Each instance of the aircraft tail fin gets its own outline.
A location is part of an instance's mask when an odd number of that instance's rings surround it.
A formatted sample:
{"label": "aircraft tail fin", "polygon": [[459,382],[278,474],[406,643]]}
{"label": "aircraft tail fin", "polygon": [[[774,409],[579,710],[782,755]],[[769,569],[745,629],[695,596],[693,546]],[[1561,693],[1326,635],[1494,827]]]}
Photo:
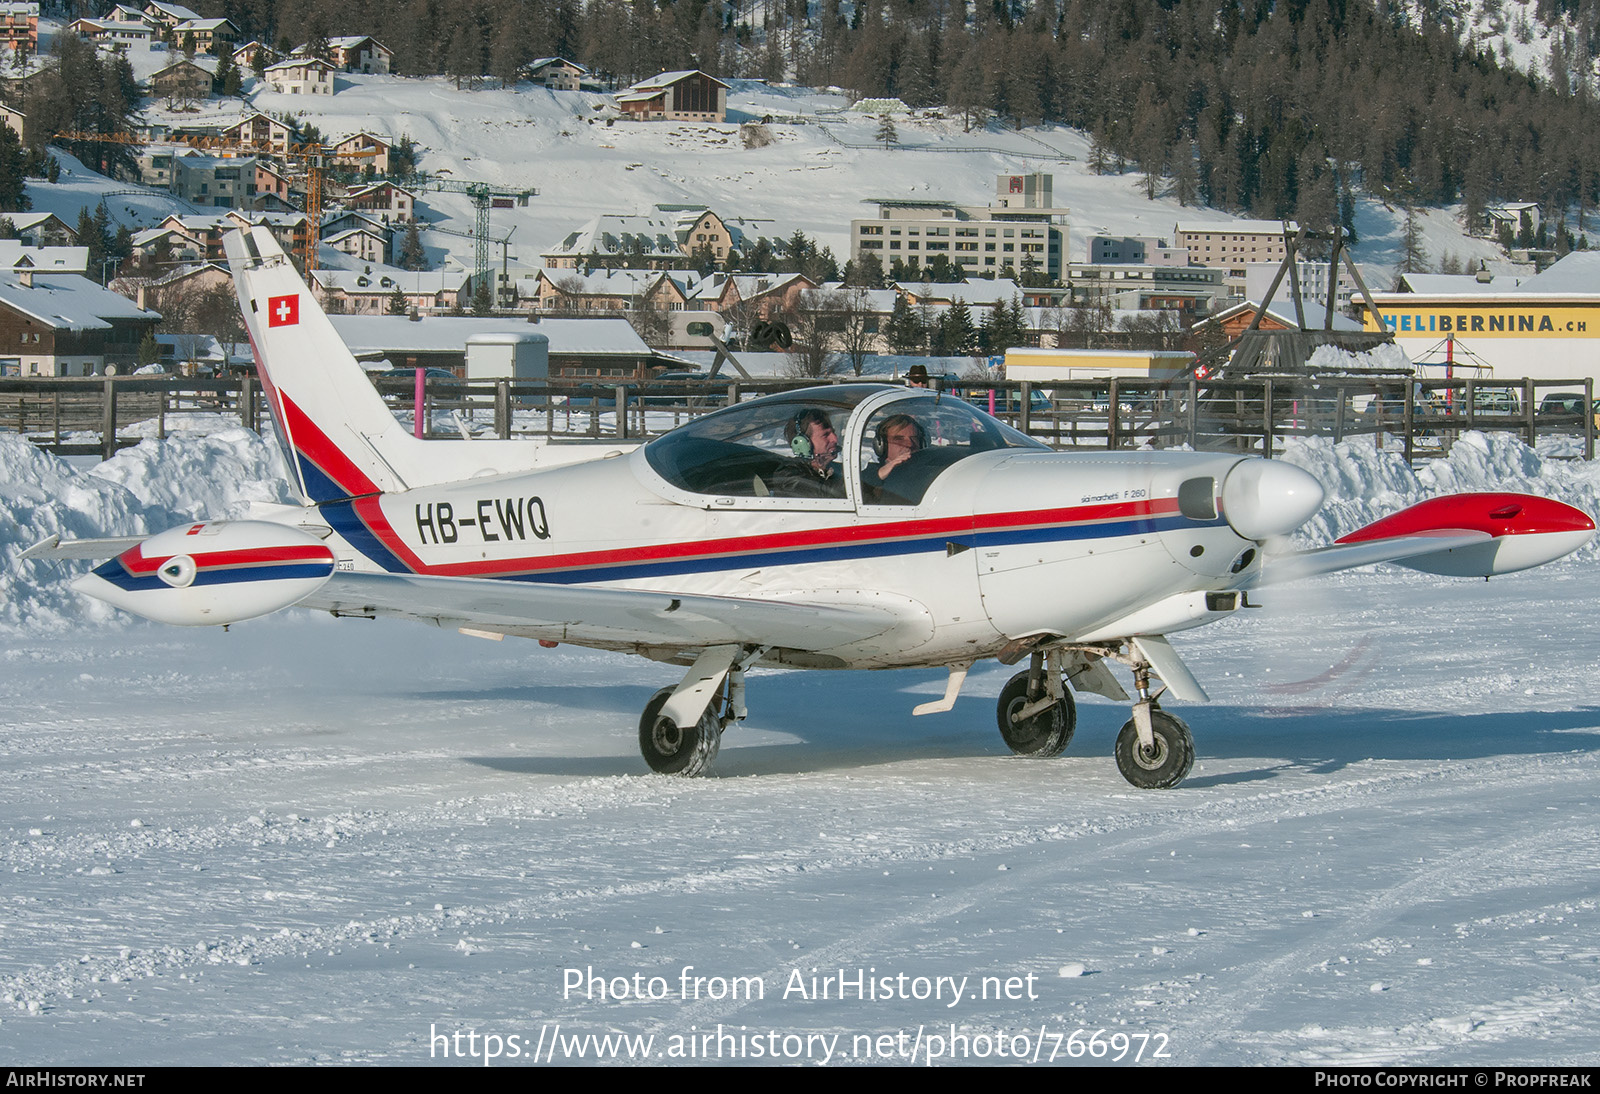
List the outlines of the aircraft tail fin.
{"label": "aircraft tail fin", "polygon": [[269,230],[260,226],[230,233],[224,241],[242,314],[274,420],[304,499],[314,503],[408,488],[408,469],[417,462],[416,442],[395,419]]}

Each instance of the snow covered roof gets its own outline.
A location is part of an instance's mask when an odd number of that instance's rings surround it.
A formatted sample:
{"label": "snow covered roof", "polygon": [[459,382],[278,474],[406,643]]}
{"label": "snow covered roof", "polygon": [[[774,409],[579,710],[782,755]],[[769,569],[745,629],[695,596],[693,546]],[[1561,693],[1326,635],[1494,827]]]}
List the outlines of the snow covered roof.
{"label": "snow covered roof", "polygon": [[1570,253],[1539,274],[1521,283],[1515,291],[1519,294],[1575,294],[1590,295],[1600,293],[1600,252],[1576,251]]}
{"label": "snow covered roof", "polygon": [[[1291,328],[1299,326],[1294,301],[1275,299],[1265,311],[1266,315]],[[1322,330],[1324,326],[1326,312],[1323,306],[1309,301],[1302,304],[1306,330]],[[1336,331],[1360,331],[1364,329],[1362,324],[1336,311],[1333,316],[1332,329]],[[1253,311],[1259,308],[1259,302],[1248,300],[1220,312],[1211,319],[1220,320],[1241,312]]]}
{"label": "snow covered roof", "polygon": [[1502,274],[1487,280],[1480,280],[1474,274],[1431,274],[1405,273],[1400,278],[1412,293],[1436,295],[1447,294],[1489,293],[1502,294],[1516,289],[1524,279],[1515,276]]}
{"label": "snow covered roof", "polygon": [[535,331],[548,336],[551,354],[580,354],[588,356],[649,356],[652,351],[624,319],[544,319],[535,325],[516,319],[440,316],[426,316],[414,321],[404,316],[331,315],[330,321],[352,352],[361,355],[400,352],[463,352],[468,338],[473,335]]}
{"label": "snow covered roof", "polygon": [[653,77],[639,81],[627,88],[625,92],[640,92],[652,90],[658,91],[687,78],[695,76],[702,76],[725,88],[730,87],[726,83],[700,70],[675,70],[661,73]]}
{"label": "snow covered roof", "polygon": [[859,100],[849,108],[853,112],[875,115],[903,115],[911,113],[910,107],[899,98],[876,98]]}
{"label": "snow covered roof", "polygon": [[197,20],[201,18],[200,14],[180,5],[164,3],[159,0],[150,0],[145,7],[146,11],[153,9],[165,17],[179,21]]}
{"label": "snow covered roof", "polygon": [[405,271],[395,267],[373,265],[370,270],[317,269],[312,272],[312,279],[328,290],[338,290],[353,294],[381,292],[387,294],[398,289],[404,293],[437,295],[442,292],[450,293],[459,292],[470,275],[466,270]]}
{"label": "snow covered roof", "polygon": [[963,300],[970,306],[990,306],[997,302],[1009,303],[1023,294],[1023,290],[1013,279],[977,279],[963,283],[896,282],[895,289],[917,301],[949,301]]}
{"label": "snow covered roof", "polygon": [[[603,214],[594,218],[544,253],[548,255],[566,255],[621,254],[637,248],[642,254],[686,254],[694,249],[689,245],[689,234],[694,226],[711,209],[702,205],[657,205],[651,212],[642,214]],[[783,252],[783,237],[763,234],[772,230],[772,220],[717,215],[729,233],[731,248],[742,252],[764,239],[775,252]]]}
{"label": "snow covered roof", "polygon": [[25,285],[15,272],[0,273],[0,303],[53,329],[78,331],[110,329],[112,319],[158,319],[158,313],[140,308],[132,301],[77,274],[56,274],[36,279],[31,286]]}
{"label": "snow covered roof", "polygon": [[87,266],[88,247],[84,246],[33,247],[25,246],[20,240],[0,240],[0,267],[7,269],[30,269],[37,273],[84,273]]}

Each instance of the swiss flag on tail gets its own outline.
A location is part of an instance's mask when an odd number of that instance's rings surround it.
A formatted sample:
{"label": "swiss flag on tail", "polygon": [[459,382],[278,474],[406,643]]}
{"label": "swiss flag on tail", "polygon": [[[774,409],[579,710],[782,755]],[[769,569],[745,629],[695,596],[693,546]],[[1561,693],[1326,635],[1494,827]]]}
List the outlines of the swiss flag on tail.
{"label": "swiss flag on tail", "polygon": [[276,327],[290,325],[296,325],[298,321],[298,294],[269,297],[268,304],[268,327]]}

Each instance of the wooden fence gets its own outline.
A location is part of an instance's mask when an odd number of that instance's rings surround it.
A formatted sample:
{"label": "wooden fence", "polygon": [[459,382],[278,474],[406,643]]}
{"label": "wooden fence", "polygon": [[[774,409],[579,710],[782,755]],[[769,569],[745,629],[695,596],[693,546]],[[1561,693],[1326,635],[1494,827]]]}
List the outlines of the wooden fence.
{"label": "wooden fence", "polygon": [[[1372,437],[1411,460],[1444,454],[1464,430],[1515,431],[1531,446],[1548,434],[1572,439],[1563,454],[1594,458],[1595,420],[1591,380],[1419,381],[1281,377],[1231,381],[1078,380],[1048,383],[978,382],[949,389],[942,396],[962,398],[1060,450],[1189,447],[1273,456],[1291,436]],[[424,399],[425,437],[541,437],[554,441],[645,440],[732,402],[812,385],[817,381],[672,381],[612,384],[562,382],[462,381],[429,378]],[[0,431],[15,432],[56,453],[108,456],[147,435],[165,436],[175,419],[186,413],[228,413],[258,432],[269,414],[254,378],[208,380],[138,377],[0,379]],[[414,426],[414,380],[384,377],[376,386],[401,420]],[[1572,393],[1565,401],[1545,398],[1555,392]]]}

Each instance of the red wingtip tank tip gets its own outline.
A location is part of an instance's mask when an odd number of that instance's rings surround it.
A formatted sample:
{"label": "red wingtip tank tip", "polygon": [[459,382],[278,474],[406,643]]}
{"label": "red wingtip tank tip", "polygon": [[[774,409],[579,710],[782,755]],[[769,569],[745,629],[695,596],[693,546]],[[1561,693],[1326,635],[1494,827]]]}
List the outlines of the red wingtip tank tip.
{"label": "red wingtip tank tip", "polygon": [[1450,529],[1481,531],[1497,538],[1502,536],[1595,531],[1595,522],[1587,513],[1565,503],[1541,496],[1500,492],[1449,495],[1424,501],[1367,525],[1337,540],[1341,544],[1430,533]]}

